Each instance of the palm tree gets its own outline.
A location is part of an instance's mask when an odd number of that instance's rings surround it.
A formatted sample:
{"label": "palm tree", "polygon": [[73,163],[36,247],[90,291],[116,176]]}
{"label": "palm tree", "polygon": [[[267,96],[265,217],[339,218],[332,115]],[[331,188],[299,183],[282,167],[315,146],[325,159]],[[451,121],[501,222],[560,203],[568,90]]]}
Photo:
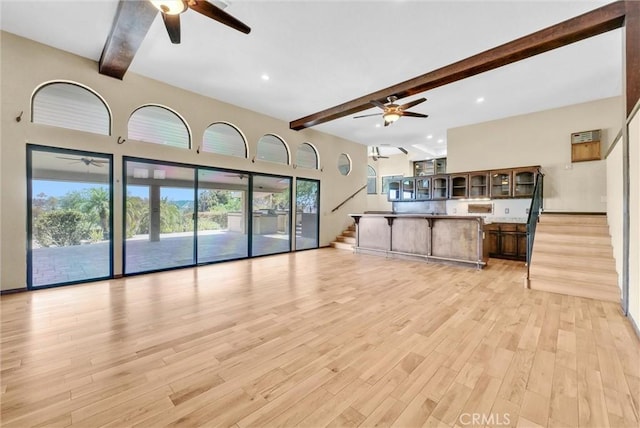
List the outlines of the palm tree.
{"label": "palm tree", "polygon": [[110,196],[106,187],[93,187],[86,190],[85,197],[81,204],[82,210],[83,212],[98,222],[102,232],[103,239],[109,239],[109,227],[110,205]]}

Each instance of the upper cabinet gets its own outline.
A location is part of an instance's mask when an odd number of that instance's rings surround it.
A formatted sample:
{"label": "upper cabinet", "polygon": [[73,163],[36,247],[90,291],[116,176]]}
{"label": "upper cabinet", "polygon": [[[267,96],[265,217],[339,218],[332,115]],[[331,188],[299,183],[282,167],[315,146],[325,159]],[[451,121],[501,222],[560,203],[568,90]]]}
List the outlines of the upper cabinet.
{"label": "upper cabinet", "polygon": [[464,172],[451,174],[424,175],[394,180],[389,182],[388,201],[396,201],[440,200],[447,199],[481,199],[532,198],[540,166],[531,166],[497,170]]}
{"label": "upper cabinet", "polygon": [[534,191],[536,176],[538,169],[537,167],[531,167],[527,168],[518,168],[513,171],[513,197],[520,198],[532,197]]}
{"label": "upper cabinet", "polygon": [[418,161],[414,161],[414,176],[427,176],[441,174],[446,174],[446,158],[436,158],[438,159],[433,159]]}
{"label": "upper cabinet", "polygon": [[512,170],[501,170],[491,171],[490,176],[490,198],[508,198],[512,197]]}
{"label": "upper cabinet", "polygon": [[416,177],[415,182],[416,200],[427,200],[431,199],[431,179],[426,177]]}
{"label": "upper cabinet", "polygon": [[415,180],[412,178],[406,178],[402,180],[402,199],[405,200],[411,200],[415,199]]}
{"label": "upper cabinet", "polygon": [[449,181],[449,177],[446,175],[436,175],[431,178],[432,184],[432,199],[436,200],[447,199],[449,195],[448,191]]}
{"label": "upper cabinet", "polygon": [[490,185],[491,183],[490,194],[490,198],[525,198],[532,197],[534,190],[536,177],[539,167],[525,167],[513,169],[490,171]]}
{"label": "upper cabinet", "polygon": [[480,171],[476,172],[469,173],[469,190],[468,188],[470,198],[489,198],[489,171]]}
{"label": "upper cabinet", "polygon": [[468,190],[469,174],[451,174],[450,177],[450,199],[460,199],[468,197]]}

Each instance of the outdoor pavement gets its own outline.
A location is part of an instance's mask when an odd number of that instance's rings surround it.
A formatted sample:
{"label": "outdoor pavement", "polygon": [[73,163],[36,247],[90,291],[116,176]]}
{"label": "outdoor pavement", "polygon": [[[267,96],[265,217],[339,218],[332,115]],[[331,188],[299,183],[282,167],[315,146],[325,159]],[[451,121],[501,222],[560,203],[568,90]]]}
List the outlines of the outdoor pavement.
{"label": "outdoor pavement", "polygon": [[[32,253],[32,283],[34,287],[109,277],[109,242],[100,242],[87,244],[63,247],[35,248]],[[192,233],[162,234],[160,241],[150,242],[147,236],[138,236],[125,241],[125,274],[137,273],[170,268],[195,265],[194,240]],[[198,263],[207,263],[248,257],[247,235],[235,232],[217,232],[198,235]],[[289,235],[282,234],[272,235],[253,235],[252,247],[254,256],[272,254],[289,251]],[[315,239],[296,236],[297,249],[314,248],[317,244]]]}

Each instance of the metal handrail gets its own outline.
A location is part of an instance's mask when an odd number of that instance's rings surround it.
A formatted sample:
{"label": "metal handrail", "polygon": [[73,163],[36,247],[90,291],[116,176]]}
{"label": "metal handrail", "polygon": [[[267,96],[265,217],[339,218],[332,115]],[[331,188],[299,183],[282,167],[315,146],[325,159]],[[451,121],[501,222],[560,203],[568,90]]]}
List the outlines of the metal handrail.
{"label": "metal handrail", "polygon": [[543,209],[543,179],[544,175],[539,170],[536,175],[536,180],[527,221],[527,249],[526,254],[527,276],[527,281],[530,277],[530,270],[532,253],[535,234],[536,226],[539,221],[539,216]]}
{"label": "metal handrail", "polygon": [[347,202],[351,199],[353,198],[359,193],[366,188],[367,188],[367,184],[364,185],[351,195],[348,197],[331,211],[332,213],[336,211],[341,207]]}

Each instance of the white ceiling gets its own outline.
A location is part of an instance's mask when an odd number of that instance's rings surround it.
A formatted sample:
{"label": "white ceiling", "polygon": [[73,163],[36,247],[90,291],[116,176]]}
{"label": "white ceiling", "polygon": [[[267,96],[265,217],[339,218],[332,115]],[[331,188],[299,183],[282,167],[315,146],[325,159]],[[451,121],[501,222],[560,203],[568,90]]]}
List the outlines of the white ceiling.
{"label": "white ceiling", "polygon": [[[182,15],[182,45],[171,45],[160,16],[156,18],[129,70],[189,90],[283,120],[288,122],[417,76],[601,6],[609,1],[541,1],[412,1],[408,0],[364,1],[279,1],[233,0],[225,10],[251,27],[251,34],[245,35],[189,10]],[[347,117],[319,125],[315,129],[367,145],[381,146],[382,155],[399,151],[384,146],[400,146],[409,150],[412,159],[425,159],[446,154],[446,133],[449,128],[613,96],[621,94],[622,32],[617,30],[400,101],[402,103],[424,96],[429,100],[410,110],[430,115],[427,119],[403,118],[389,127],[375,127],[383,121],[378,117],[355,119]],[[23,0],[0,0],[1,29],[98,61],[115,16],[118,0],[33,1]],[[373,108],[358,114],[376,113]],[[477,97],[484,97],[484,103],[476,103]],[[266,73],[270,78],[267,82],[260,77]]]}

